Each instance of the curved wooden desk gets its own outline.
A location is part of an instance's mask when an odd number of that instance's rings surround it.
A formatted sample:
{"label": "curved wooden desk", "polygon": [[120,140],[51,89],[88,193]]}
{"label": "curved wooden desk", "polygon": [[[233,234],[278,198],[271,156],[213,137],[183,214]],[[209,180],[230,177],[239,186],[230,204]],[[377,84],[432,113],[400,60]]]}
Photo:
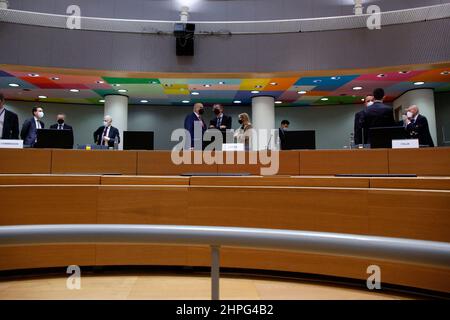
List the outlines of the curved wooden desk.
{"label": "curved wooden desk", "polygon": [[[28,175],[0,175],[0,198],[2,202],[0,225],[93,223],[206,225],[274,228],[374,235],[450,242],[450,178],[339,178],[322,176],[226,177],[134,176]],[[224,248],[222,255],[222,267],[229,267],[288,271],[362,279],[367,279],[366,268],[374,263],[382,269],[382,282],[439,291],[450,292],[450,270],[435,269],[377,261],[297,253]],[[22,246],[0,248],[0,270],[65,266],[76,264],[81,266],[106,265],[156,265],[209,266],[209,248],[203,247],[102,245],[86,245],[56,246]]]}

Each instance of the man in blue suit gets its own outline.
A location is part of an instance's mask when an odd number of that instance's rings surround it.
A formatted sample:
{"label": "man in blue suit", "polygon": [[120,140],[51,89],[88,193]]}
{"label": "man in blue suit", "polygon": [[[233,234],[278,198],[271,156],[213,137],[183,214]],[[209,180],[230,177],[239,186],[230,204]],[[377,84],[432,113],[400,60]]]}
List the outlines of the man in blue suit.
{"label": "man in blue suit", "polygon": [[23,144],[27,146],[34,147],[37,141],[37,129],[45,129],[45,124],[41,120],[44,116],[43,107],[37,106],[32,108],[33,117],[24,121],[21,132],[21,139],[23,140]]}
{"label": "man in blue suit", "polygon": [[[196,103],[191,114],[187,115],[184,122],[184,127],[190,134],[190,141],[187,141],[188,146],[187,144],[186,148],[191,150],[195,148],[196,150],[203,149],[203,135],[207,128],[202,116],[204,113],[204,107],[202,103]],[[196,137],[195,134],[196,130],[198,132]],[[199,133],[202,133],[198,137]],[[199,130],[201,126],[201,131]]]}
{"label": "man in blue suit", "polygon": [[373,94],[374,98],[374,103],[370,106],[364,111],[364,115],[362,120],[362,127],[364,130],[364,144],[370,143],[369,138],[369,133],[371,128],[388,127],[393,127],[397,125],[394,119],[393,108],[383,103],[385,96],[385,91],[381,88],[375,89]]}

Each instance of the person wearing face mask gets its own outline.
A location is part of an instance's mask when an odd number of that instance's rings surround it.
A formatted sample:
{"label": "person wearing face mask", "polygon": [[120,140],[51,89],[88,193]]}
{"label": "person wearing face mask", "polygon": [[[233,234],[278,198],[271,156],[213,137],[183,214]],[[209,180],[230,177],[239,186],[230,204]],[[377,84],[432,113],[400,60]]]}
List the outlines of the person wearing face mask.
{"label": "person wearing face mask", "polygon": [[234,135],[234,137],[236,141],[236,143],[243,143],[246,151],[250,149],[250,143],[252,136],[252,124],[251,124],[249,115],[246,113],[241,113],[239,116],[239,121],[240,127],[236,131]]}
{"label": "person wearing face mask", "polygon": [[[362,110],[355,114],[354,125],[354,139],[355,145],[358,145],[363,144],[364,139],[363,135],[367,133],[363,133],[364,117],[364,115],[365,109]],[[367,95],[364,101],[365,108],[367,108],[373,105],[374,103],[374,96],[372,95]]]}
{"label": "person wearing face mask", "polygon": [[210,124],[209,128],[213,129],[214,128],[215,128],[222,131],[224,130],[231,129],[232,127],[232,119],[231,117],[224,114],[224,110],[222,105],[216,103],[213,107],[213,111],[215,115],[215,116],[211,121],[210,119]]}
{"label": "person wearing face mask", "polygon": [[33,117],[27,120],[23,123],[22,128],[20,135],[24,145],[27,146],[34,147],[37,141],[37,129],[45,129],[45,124],[41,121],[44,116],[43,108],[41,106],[37,106],[32,108],[32,113]]}
{"label": "person wearing face mask", "polygon": [[57,123],[50,126],[50,129],[61,130],[69,130],[72,132],[71,136],[72,146],[74,143],[73,128],[65,122],[65,114],[61,113],[58,113],[57,116]]}
{"label": "person wearing face mask", "polygon": [[119,144],[120,142],[120,137],[119,130],[116,128],[112,126],[112,117],[108,115],[107,114],[104,118],[103,122],[103,126],[100,126],[94,133],[94,140],[97,145],[105,146],[110,147],[114,147],[115,139],[117,138]]}
{"label": "person wearing face mask", "polygon": [[[184,122],[184,129],[188,131],[190,135],[190,141],[187,141],[186,149],[192,150],[199,147],[203,149],[206,146],[203,142],[203,136],[206,130],[206,125],[202,117],[204,113],[204,107],[202,103],[196,103],[193,108],[193,112],[187,115]],[[201,128],[201,136],[195,135],[195,134],[196,130],[199,133]],[[198,128],[197,130],[194,128]]]}
{"label": "person wearing face mask", "polygon": [[430,133],[428,122],[426,117],[422,116],[419,112],[419,108],[414,104],[407,109],[406,120],[405,119],[406,125],[406,129],[408,136],[412,139],[419,139],[419,145],[424,146],[434,147],[434,143]]}
{"label": "person wearing face mask", "polygon": [[283,120],[279,129],[279,138],[280,150],[286,150],[286,141],[287,143],[286,133],[285,133],[289,127],[290,123],[288,120]]}

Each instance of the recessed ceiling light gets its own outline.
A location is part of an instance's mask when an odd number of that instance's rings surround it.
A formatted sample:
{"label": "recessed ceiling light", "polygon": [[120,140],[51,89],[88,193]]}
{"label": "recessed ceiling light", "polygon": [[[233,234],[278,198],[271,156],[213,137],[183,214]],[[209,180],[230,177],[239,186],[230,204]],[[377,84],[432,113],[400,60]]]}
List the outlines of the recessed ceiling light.
{"label": "recessed ceiling light", "polygon": [[280,101],[275,101],[275,104],[282,104],[284,102]]}
{"label": "recessed ceiling light", "polygon": [[363,102],[366,100],[363,98],[360,100]]}
{"label": "recessed ceiling light", "polygon": [[40,99],[45,99],[48,97],[44,95],[41,95],[37,97]]}
{"label": "recessed ceiling light", "polygon": [[307,91],[302,90],[297,92],[297,93],[301,95],[303,95],[307,93]]}
{"label": "recessed ceiling light", "polygon": [[328,101],[329,99],[325,97],[320,99],[322,100],[320,101]]}
{"label": "recessed ceiling light", "polygon": [[270,85],[275,86],[279,83],[276,82],[271,82]]}
{"label": "recessed ceiling light", "polygon": [[39,77],[39,74],[33,73],[27,74],[31,77]]}
{"label": "recessed ceiling light", "polygon": [[206,84],[203,86],[208,88],[212,86],[209,84]]}
{"label": "recessed ceiling light", "polygon": [[224,81],[220,81],[219,83],[220,85],[224,85],[226,83]]}
{"label": "recessed ceiling light", "polygon": [[21,85],[14,83],[10,83],[9,86],[12,87],[18,87]]}
{"label": "recessed ceiling light", "polygon": [[363,89],[363,87],[357,86],[358,87],[353,87],[353,90],[358,91]]}
{"label": "recessed ceiling light", "polygon": [[315,80],[312,82],[316,83],[320,83],[323,81],[321,80]]}
{"label": "recessed ceiling light", "polygon": [[334,76],[330,78],[333,80],[338,80],[341,78],[337,76]]}
{"label": "recessed ceiling light", "polygon": [[100,103],[104,103],[106,101],[104,99],[100,99],[99,101]]}
{"label": "recessed ceiling light", "polygon": [[234,100],[233,103],[237,104],[241,104],[243,102],[239,100]]}
{"label": "recessed ceiling light", "polygon": [[401,71],[398,73],[403,74],[407,74],[411,72],[409,71]]}
{"label": "recessed ceiling light", "polygon": [[377,77],[381,78],[387,76],[384,74],[378,74]]}
{"label": "recessed ceiling light", "polygon": [[191,102],[188,100],[184,100],[181,102],[186,104]]}
{"label": "recessed ceiling light", "polygon": [[263,87],[262,85],[256,85],[255,88],[259,88],[259,89]]}
{"label": "recessed ceiling light", "polygon": [[61,79],[58,77],[53,77],[50,79],[56,81],[59,80]]}
{"label": "recessed ceiling light", "polygon": [[151,84],[158,84],[158,82],[154,80],[149,83]]}
{"label": "recessed ceiling light", "polygon": [[449,75],[450,73],[449,71],[445,71],[441,72],[441,75]]}
{"label": "recessed ceiling light", "polygon": [[120,87],[120,84],[112,84],[112,86],[116,87]]}
{"label": "recessed ceiling light", "polygon": [[146,100],[140,100],[141,103],[147,103],[150,101]]}
{"label": "recessed ceiling light", "polygon": [[80,91],[79,89],[70,89],[70,92],[72,92],[76,93]]}
{"label": "recessed ceiling light", "polygon": [[95,83],[99,84],[104,84],[104,81],[100,80]]}
{"label": "recessed ceiling light", "polygon": [[195,95],[199,95],[199,92],[193,92],[190,94]]}
{"label": "recessed ceiling light", "polygon": [[419,86],[425,84],[425,82],[421,81],[417,81],[419,82],[415,82],[414,85]]}
{"label": "recessed ceiling light", "polygon": [[251,91],[252,94],[257,94],[261,92],[257,90],[256,90]]}
{"label": "recessed ceiling light", "polygon": [[124,89],[119,89],[118,92],[123,93],[129,92],[127,91],[129,90]]}

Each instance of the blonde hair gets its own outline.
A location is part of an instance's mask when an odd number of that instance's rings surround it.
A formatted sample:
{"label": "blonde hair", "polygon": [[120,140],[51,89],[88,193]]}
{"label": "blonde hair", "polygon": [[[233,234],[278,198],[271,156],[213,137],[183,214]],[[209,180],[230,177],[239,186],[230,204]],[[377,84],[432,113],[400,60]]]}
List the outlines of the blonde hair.
{"label": "blonde hair", "polygon": [[242,118],[243,123],[244,122],[248,122],[249,125],[250,123],[250,118],[248,114],[246,113],[242,113],[237,117]]}

